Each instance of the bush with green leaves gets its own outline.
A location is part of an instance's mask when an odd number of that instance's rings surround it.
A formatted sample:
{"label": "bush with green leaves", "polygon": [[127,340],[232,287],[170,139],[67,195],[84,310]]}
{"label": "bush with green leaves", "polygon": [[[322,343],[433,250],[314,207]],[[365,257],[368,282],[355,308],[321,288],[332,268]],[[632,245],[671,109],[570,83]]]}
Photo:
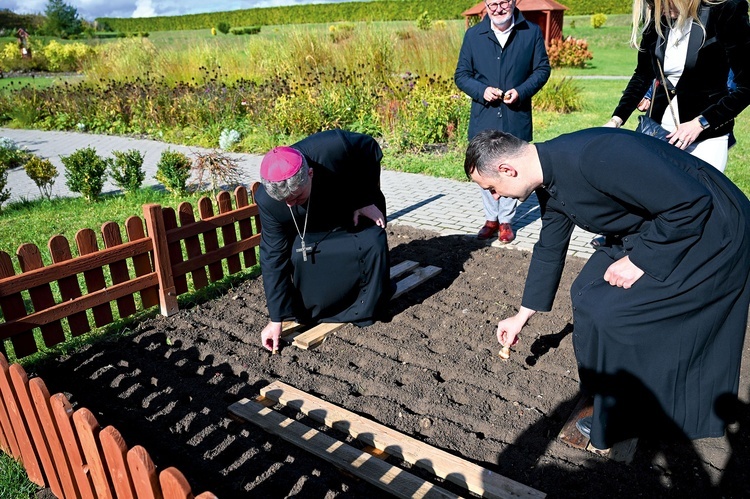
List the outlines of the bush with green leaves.
{"label": "bush with green leaves", "polygon": [[601,13],[596,13],[591,16],[590,21],[591,26],[595,29],[601,28],[605,24],[607,20],[607,16],[605,14]]}
{"label": "bush with green leaves", "polygon": [[137,191],[141,186],[145,178],[145,172],[143,168],[143,156],[141,152],[135,149],[124,151],[112,151],[113,158],[109,166],[109,171],[110,177],[114,184],[124,192],[129,193]]}
{"label": "bush with green leaves", "polygon": [[430,30],[432,26],[432,20],[429,15],[428,11],[425,11],[417,18],[416,23],[417,27],[422,30]]}
{"label": "bush with green leaves", "polygon": [[230,29],[230,33],[236,35],[242,35],[246,34],[251,35],[260,33],[262,27],[258,26],[251,26],[249,27],[236,27]]}
{"label": "bush with green leaves", "polygon": [[329,37],[334,43],[338,43],[348,39],[352,37],[354,33],[355,25],[352,23],[346,22],[334,24],[329,26]]}
{"label": "bush with green leaves", "polygon": [[17,146],[17,145],[12,139],[5,137],[0,137],[0,168],[13,169],[22,166],[29,157],[29,153],[23,149]]}
{"label": "bush with green leaves", "polygon": [[8,169],[1,165],[0,166],[0,212],[2,209],[2,204],[7,201],[10,197],[10,190],[6,189],[7,185],[8,177]]}
{"label": "bush with green leaves", "polygon": [[52,189],[56,178],[59,174],[55,166],[47,159],[35,155],[31,155],[24,165],[25,172],[28,176],[38,187],[42,196],[51,199]]}
{"label": "bush with green leaves", "polygon": [[223,21],[218,23],[216,27],[218,31],[224,34],[228,34],[231,28],[229,23]]}
{"label": "bush with green leaves", "polygon": [[173,194],[180,195],[187,192],[187,182],[191,174],[192,164],[191,160],[184,154],[180,152],[168,149],[163,151],[159,160],[155,177],[157,181],[163,184],[166,189]]}
{"label": "bush with green leaves", "polygon": [[73,192],[79,193],[89,202],[97,201],[101,194],[103,187],[108,166],[110,162],[97,154],[95,148],[89,147],[74,151],[70,156],[61,156],[60,158],[66,170],[65,175],[67,187]]}

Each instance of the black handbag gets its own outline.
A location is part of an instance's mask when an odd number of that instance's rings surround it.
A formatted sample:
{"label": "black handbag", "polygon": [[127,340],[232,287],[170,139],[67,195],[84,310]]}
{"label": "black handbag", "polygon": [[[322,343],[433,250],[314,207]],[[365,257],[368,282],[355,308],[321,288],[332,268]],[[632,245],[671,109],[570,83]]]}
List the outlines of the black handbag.
{"label": "black handbag", "polygon": [[667,141],[667,136],[670,132],[664,128],[657,122],[648,115],[642,115],[638,117],[639,121],[635,131],[641,133],[657,138],[657,139]]}
{"label": "black handbag", "polygon": [[[667,136],[671,133],[651,117],[651,114],[656,93],[656,89],[659,83],[657,79],[653,83],[651,104],[647,115],[642,115],[638,117],[639,123],[634,131],[654,137],[660,140],[668,141]],[[664,86],[669,106],[675,125],[677,121],[669,95],[669,91],[660,62],[657,60],[663,85]]]}

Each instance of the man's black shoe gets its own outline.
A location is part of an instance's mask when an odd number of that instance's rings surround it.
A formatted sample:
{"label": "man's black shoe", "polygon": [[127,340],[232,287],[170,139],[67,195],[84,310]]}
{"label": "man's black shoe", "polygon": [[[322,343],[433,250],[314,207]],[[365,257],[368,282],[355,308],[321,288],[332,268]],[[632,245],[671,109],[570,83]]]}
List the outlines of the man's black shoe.
{"label": "man's black shoe", "polygon": [[581,434],[590,439],[591,428],[593,420],[593,416],[586,416],[576,421],[576,427]]}

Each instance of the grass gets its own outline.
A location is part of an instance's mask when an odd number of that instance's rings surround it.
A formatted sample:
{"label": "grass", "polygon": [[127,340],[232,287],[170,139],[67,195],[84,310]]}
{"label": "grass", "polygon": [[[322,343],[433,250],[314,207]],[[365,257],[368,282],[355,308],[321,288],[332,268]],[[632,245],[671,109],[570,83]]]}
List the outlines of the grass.
{"label": "grass", "polygon": [[7,454],[0,452],[0,498],[7,499],[29,499],[34,497],[39,488],[33,483],[28,478],[22,464],[17,461]]}

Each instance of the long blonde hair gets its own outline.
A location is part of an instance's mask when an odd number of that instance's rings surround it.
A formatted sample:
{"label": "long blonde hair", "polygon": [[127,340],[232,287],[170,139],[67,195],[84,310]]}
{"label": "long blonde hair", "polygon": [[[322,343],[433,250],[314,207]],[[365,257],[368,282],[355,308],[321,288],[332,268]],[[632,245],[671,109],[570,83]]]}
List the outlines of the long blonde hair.
{"label": "long blonde hair", "polygon": [[630,43],[632,47],[638,47],[638,38],[653,21],[659,37],[665,38],[660,20],[666,7],[667,12],[672,5],[678,12],[678,16],[676,20],[672,20],[667,15],[667,19],[674,28],[682,29],[689,23],[697,21],[704,33],[705,39],[705,28],[699,20],[698,13],[701,4],[714,5],[722,3],[726,0],[633,0],[632,25],[632,29]]}

